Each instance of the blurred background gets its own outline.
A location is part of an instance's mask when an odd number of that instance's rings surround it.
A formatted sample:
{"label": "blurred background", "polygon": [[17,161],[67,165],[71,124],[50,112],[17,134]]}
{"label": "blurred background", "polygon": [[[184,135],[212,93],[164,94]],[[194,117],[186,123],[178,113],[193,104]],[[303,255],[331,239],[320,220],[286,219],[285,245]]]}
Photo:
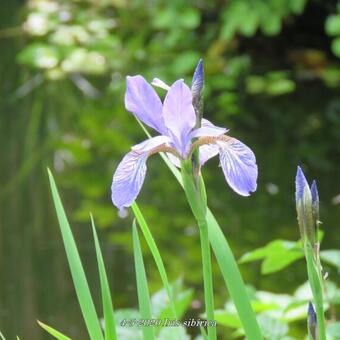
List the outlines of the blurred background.
{"label": "blurred background", "polygon": [[[236,257],[279,238],[295,241],[299,236],[295,210],[294,181],[297,163],[301,165],[309,179],[317,178],[321,203],[321,217],[325,233],[322,249],[339,247],[340,235],[336,230],[340,216],[340,3],[329,0],[211,0],[207,1],[69,0],[2,1],[0,13],[0,319],[0,330],[11,340],[17,334],[23,339],[48,339],[36,325],[37,318],[78,339],[85,339],[84,326],[71,279],[48,185],[46,167],[52,169],[73,228],[95,298],[101,299],[88,213],[93,212],[99,232],[116,308],[137,307],[131,236],[132,213],[128,210],[120,216],[110,201],[110,188],[113,171],[129,147],[146,138],[134,118],[124,107],[125,75],[142,74],[149,82],[155,76],[170,84],[181,77],[189,82],[199,58],[203,57],[205,65],[205,117],[218,125],[230,128],[230,134],[250,146],[256,154],[259,168],[258,191],[249,198],[239,197],[226,184],[217,159],[211,160],[203,169],[208,192],[209,204],[223,228]],[[148,161],[149,172],[138,201],[151,227],[171,280],[182,277],[185,285],[194,288],[195,305],[189,308],[189,317],[201,312],[202,288],[201,262],[198,232],[184,196],[172,175],[158,156]],[[301,260],[278,273],[262,275],[259,263],[243,264],[241,268],[245,281],[258,289],[289,294],[306,280],[305,263]],[[214,263],[216,306],[222,308],[228,297],[220,272]],[[150,254],[145,246],[145,259],[152,293],[160,288],[161,283]],[[333,281],[338,279],[336,271],[329,268]],[[296,325],[296,332],[306,329],[303,323]]]}

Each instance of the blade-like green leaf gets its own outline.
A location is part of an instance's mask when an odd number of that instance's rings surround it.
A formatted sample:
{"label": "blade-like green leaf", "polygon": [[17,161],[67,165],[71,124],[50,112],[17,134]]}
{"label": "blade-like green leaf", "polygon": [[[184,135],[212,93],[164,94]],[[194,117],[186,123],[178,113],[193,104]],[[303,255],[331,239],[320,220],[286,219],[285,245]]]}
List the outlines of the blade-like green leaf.
{"label": "blade-like green leaf", "polygon": [[105,340],[117,340],[115,321],[111,295],[108,281],[105,268],[104,262],[101,251],[97,234],[92,214],[90,214],[92,227],[97,259],[100,279],[103,308],[103,311],[105,323]]}
{"label": "blade-like green leaf", "polygon": [[47,325],[38,320],[37,321],[37,322],[39,325],[41,327],[46,331],[57,339],[60,340],[70,340],[72,339],[66,336],[60,332],[56,330],[50,326]]}
{"label": "blade-like green leaf", "polygon": [[[237,310],[246,335],[249,340],[256,340],[263,339],[261,332],[256,319],[256,316],[253,310],[240,272],[233,254],[225,237],[219,225],[209,208],[207,211],[207,216],[209,239],[220,269],[231,297]],[[180,184],[183,186],[180,173],[176,167],[172,164],[164,153],[159,153]],[[146,134],[150,137],[150,135],[141,122],[138,121]]]}
{"label": "blade-like green leaf", "polygon": [[222,231],[210,210],[207,213],[207,218],[209,230],[209,239],[228,290],[237,310],[243,327],[248,339],[262,339],[262,336],[259,327],[257,323],[255,314],[251,306],[249,297],[235,259],[227,241]]}
{"label": "blade-like green leaf", "polygon": [[73,235],[68,221],[51,171],[48,168],[48,173],[52,195],[59,222],[61,232],[69,265],[76,292],[86,326],[91,339],[94,340],[103,340],[103,336],[93,301],[81,261]]}
{"label": "blade-like green leaf", "polygon": [[0,330],[0,339],[2,340],[6,340],[6,339],[1,332]]}
{"label": "blade-like green leaf", "polygon": [[[137,228],[135,221],[133,221],[132,232],[133,240],[134,256],[137,286],[138,299],[139,303],[140,315],[141,319],[152,319],[150,299],[147,281],[143,259],[141,249]],[[142,327],[144,338],[149,340],[155,339],[154,328],[152,327],[146,326]]]}
{"label": "blade-like green leaf", "polygon": [[203,326],[200,326],[200,330],[202,337],[204,340],[208,340],[208,336],[206,332],[206,331]]}
{"label": "blade-like green leaf", "polygon": [[132,209],[140,227],[142,231],[146,241],[155,261],[157,267],[164,287],[165,288],[169,298],[172,315],[171,316],[172,318],[177,319],[177,315],[175,306],[175,302],[170,284],[169,283],[165,268],[160,253],[152,235],[145,219],[136,202],[132,203]]}

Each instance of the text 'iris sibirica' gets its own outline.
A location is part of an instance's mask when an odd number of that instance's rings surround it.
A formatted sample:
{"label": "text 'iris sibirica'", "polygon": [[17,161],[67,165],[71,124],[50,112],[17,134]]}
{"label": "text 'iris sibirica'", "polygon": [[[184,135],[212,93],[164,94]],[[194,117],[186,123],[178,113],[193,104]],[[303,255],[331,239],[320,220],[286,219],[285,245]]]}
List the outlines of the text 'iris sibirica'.
{"label": "text 'iris sibirica'", "polygon": [[199,160],[201,166],[212,157],[219,155],[221,167],[227,182],[234,191],[243,196],[247,196],[256,190],[257,172],[256,159],[251,149],[238,140],[226,135],[227,129],[215,126],[203,117],[198,125],[195,112],[192,93],[197,89],[193,86],[191,90],[182,80],[177,80],[170,87],[156,78],[152,84],[164,88],[167,92],[163,103],[154,89],[141,75],[127,77],[127,87],[125,97],[125,108],[131,112],[142,122],[155,130],[160,134],[132,147],[131,151],[127,153],[114,173],[112,185],[112,201],[119,209],[130,206],[139,194],[145,178],[147,168],[146,163],[148,157],[159,152],[166,152],[171,162],[178,167],[181,167],[181,162],[190,159],[195,151],[199,149]]}

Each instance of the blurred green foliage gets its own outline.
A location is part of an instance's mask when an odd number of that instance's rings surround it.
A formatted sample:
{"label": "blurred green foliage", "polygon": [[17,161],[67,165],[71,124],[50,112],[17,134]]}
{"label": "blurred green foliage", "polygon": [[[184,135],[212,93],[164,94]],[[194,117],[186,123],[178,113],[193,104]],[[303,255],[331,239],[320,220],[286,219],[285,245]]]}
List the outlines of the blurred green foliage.
{"label": "blurred green foliage", "polygon": [[[238,257],[275,239],[295,241],[298,237],[294,201],[294,181],[296,165],[301,164],[306,172],[317,179],[321,198],[321,215],[326,231],[322,249],[335,249],[340,240],[335,230],[339,219],[340,105],[339,16],[339,2],[331,0],[267,0],[194,1],[132,0],[30,0],[23,5],[20,1],[6,2],[0,15],[0,70],[4,81],[0,81],[0,132],[3,154],[0,158],[2,187],[0,199],[3,205],[3,256],[7,259],[1,286],[6,287],[1,293],[8,312],[1,320],[15,333],[19,328],[18,323],[8,317],[19,310],[29,318],[35,314],[28,308],[19,308],[24,291],[31,291],[31,285],[39,285],[40,293],[55,288],[56,294],[43,301],[36,297],[36,313],[52,314],[61,297],[72,292],[50,276],[51,268],[62,278],[68,276],[67,267],[53,251],[60,242],[44,176],[46,165],[52,165],[63,188],[69,211],[76,211],[72,218],[81,226],[88,220],[88,211],[94,212],[98,228],[103,228],[103,236],[112,243],[106,255],[111,268],[117,307],[136,306],[136,298],[131,269],[130,216],[119,215],[110,202],[110,189],[112,174],[118,163],[131,146],[145,137],[132,115],[124,109],[125,75],[141,74],[148,80],[157,77],[170,84],[179,77],[189,81],[199,57],[204,58],[206,78],[204,115],[218,125],[229,127],[233,136],[241,139],[255,151],[259,167],[259,185],[256,194],[248,199],[239,197],[229,190],[214,160],[208,163],[204,170],[210,206],[223,226],[233,249]],[[184,280],[191,287],[200,288],[202,279],[198,233],[183,194],[162,162],[155,157],[148,162],[149,171],[139,201],[148,220],[172,281],[184,272]],[[260,265],[244,266],[244,279],[263,291],[291,293],[306,280],[303,261],[297,261],[280,273],[262,276]],[[160,280],[147,252],[145,265],[150,268],[151,292],[160,288]],[[227,301],[221,277],[215,275],[216,301]],[[65,306],[72,316],[61,319],[64,324],[77,324],[75,306]],[[17,268],[26,273],[24,283],[13,288],[18,276]],[[299,334],[305,325],[291,326],[292,333]],[[91,255],[87,251],[85,234],[83,251],[91,264]],[[79,327],[70,336],[81,338]],[[338,273],[331,267],[329,271],[331,278]],[[32,330],[27,333],[38,340],[38,335]],[[31,262],[20,265],[22,256]],[[15,288],[15,296],[6,292]],[[83,228],[78,230],[79,235],[84,235]],[[21,328],[27,330],[28,326],[22,323]]]}

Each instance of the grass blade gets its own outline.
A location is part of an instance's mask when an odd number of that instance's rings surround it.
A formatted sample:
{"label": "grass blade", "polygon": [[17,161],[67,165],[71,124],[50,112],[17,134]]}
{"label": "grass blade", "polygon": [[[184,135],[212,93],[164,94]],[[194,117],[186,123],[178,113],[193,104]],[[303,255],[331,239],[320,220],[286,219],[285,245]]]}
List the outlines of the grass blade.
{"label": "grass blade", "polygon": [[53,199],[59,222],[61,232],[69,265],[76,292],[86,326],[91,339],[94,340],[103,340],[103,336],[95,308],[82,264],[72,232],[68,221],[51,171],[48,168],[48,173]]}
{"label": "grass blade", "polygon": [[209,239],[228,290],[237,310],[240,319],[248,339],[253,340],[262,339],[261,331],[256,320],[256,316],[251,306],[249,298],[241,275],[235,259],[227,241],[220,227],[210,210],[207,211],[207,220],[209,228]]}
{"label": "grass blade", "polygon": [[101,290],[102,297],[103,311],[105,323],[105,340],[117,340],[116,329],[112,300],[108,281],[104,263],[97,234],[95,225],[92,214],[90,214],[94,240],[98,265],[99,274],[100,278]]}
{"label": "grass blade", "polygon": [[132,203],[132,209],[134,214],[143,233],[145,239],[152,254],[159,272],[163,285],[167,293],[169,300],[172,314],[171,318],[177,319],[177,315],[175,306],[175,302],[165,269],[160,253],[152,235],[145,219],[136,202]]}
{"label": "grass blade", "polygon": [[[150,299],[147,281],[143,259],[141,249],[137,228],[134,220],[132,228],[133,242],[134,255],[137,286],[138,297],[140,313],[140,319],[152,319]],[[144,339],[150,340],[155,339],[154,328],[152,327],[144,326],[142,328]]]}
{"label": "grass blade", "polygon": [[0,330],[0,339],[2,340],[6,340],[6,339]]}
{"label": "grass blade", "polygon": [[57,339],[60,340],[70,340],[72,339],[66,336],[60,332],[56,330],[50,326],[47,325],[38,320],[37,321],[38,323],[40,327],[41,327],[46,331]]}
{"label": "grass blade", "polygon": [[208,340],[208,336],[206,331],[204,327],[202,326],[200,326],[200,330],[202,337],[204,340]]}

